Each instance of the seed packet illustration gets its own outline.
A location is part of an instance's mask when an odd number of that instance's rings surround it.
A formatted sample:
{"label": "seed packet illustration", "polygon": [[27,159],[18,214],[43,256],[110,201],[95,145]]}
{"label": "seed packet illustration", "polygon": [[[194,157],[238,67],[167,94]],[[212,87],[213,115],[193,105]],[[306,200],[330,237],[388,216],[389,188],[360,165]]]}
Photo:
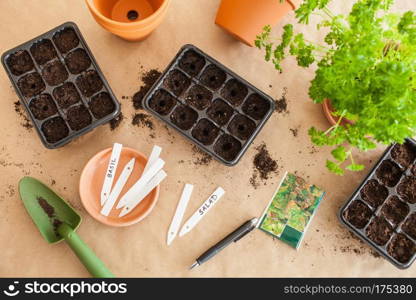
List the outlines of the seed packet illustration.
{"label": "seed packet illustration", "polygon": [[278,188],[263,214],[259,223],[258,228],[267,233],[278,238],[293,247],[297,249],[300,245],[310,223],[325,193],[323,190],[316,186],[308,183],[302,178],[292,173],[286,173]]}

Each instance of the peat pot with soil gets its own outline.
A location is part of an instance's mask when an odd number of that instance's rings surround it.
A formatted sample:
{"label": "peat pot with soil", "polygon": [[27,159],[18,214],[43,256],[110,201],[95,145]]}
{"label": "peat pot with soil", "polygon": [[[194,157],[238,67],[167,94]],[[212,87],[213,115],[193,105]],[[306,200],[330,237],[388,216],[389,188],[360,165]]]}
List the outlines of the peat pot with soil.
{"label": "peat pot with soil", "polygon": [[48,148],[56,148],[61,147],[75,138],[116,117],[120,111],[120,106],[98,66],[93,56],[85,42],[78,28],[74,23],[68,22],[38,37],[4,53],[2,59],[3,64],[20,98],[20,101],[26,109],[44,145]]}

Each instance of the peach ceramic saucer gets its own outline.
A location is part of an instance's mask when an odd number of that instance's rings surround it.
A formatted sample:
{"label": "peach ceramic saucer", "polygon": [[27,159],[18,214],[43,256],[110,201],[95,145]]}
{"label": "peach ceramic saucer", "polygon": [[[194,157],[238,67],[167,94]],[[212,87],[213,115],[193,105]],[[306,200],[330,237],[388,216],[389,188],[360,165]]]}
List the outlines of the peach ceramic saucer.
{"label": "peach ceramic saucer", "polygon": [[136,206],[132,212],[120,218],[118,216],[122,209],[116,209],[116,205],[119,200],[134,184],[141,176],[148,159],[141,153],[131,148],[123,147],[120,157],[115,177],[113,182],[113,186],[117,181],[125,165],[133,158],[135,158],[135,163],[133,171],[130,176],[109,216],[105,216],[100,213],[102,207],[100,203],[101,191],[106,171],[111,154],[113,148],[108,148],[98,153],[89,160],[81,173],[79,190],[81,201],[89,214],[98,221],[107,225],[119,227],[132,225],[144,219],[151,211],[154,207],[158,199],[159,193],[159,186],[152,190],[143,200],[140,204]]}

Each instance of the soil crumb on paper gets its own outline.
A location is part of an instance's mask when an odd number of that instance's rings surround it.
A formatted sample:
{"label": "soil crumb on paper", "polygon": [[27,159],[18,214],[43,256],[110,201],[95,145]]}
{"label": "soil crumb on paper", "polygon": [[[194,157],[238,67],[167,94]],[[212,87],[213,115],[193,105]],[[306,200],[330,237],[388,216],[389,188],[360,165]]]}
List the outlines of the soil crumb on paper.
{"label": "soil crumb on paper", "polygon": [[143,109],[143,99],[144,97],[154,84],[161,75],[162,73],[156,69],[151,69],[150,71],[144,72],[141,78],[143,84],[140,88],[134,95],[132,99],[134,108],[138,110],[139,109]]}
{"label": "soil crumb on paper", "polygon": [[113,132],[116,128],[118,128],[122,121],[123,121],[124,117],[122,113],[120,113],[117,117],[111,120],[109,124],[110,124],[110,128]]}
{"label": "soil crumb on paper", "polygon": [[282,95],[280,99],[276,99],[275,102],[275,111],[277,111],[279,113],[288,113],[287,108],[287,97],[286,99],[287,92],[287,88],[286,86],[283,90],[283,91]]}
{"label": "soil crumb on paper", "polygon": [[133,116],[132,123],[133,125],[144,128],[144,127],[148,128],[152,130],[154,129],[154,125],[149,115],[142,113],[138,113]]}
{"label": "soil crumb on paper", "polygon": [[20,102],[19,101],[15,101],[17,102],[14,102],[14,108],[16,112],[22,120],[22,121],[21,125],[28,130],[32,129],[33,127],[32,123],[31,122],[28,118]]}
{"label": "soil crumb on paper", "polygon": [[209,165],[213,158],[212,157],[212,156],[199,149],[197,146],[193,146],[192,150],[193,150],[194,155],[197,156],[193,161],[193,164],[196,165]]}
{"label": "soil crumb on paper", "polygon": [[278,174],[278,165],[277,161],[272,158],[264,143],[256,148],[257,152],[253,160],[253,169],[254,171],[250,179],[250,183],[253,187],[257,188],[260,184],[260,183],[265,181],[269,179],[272,174]]}

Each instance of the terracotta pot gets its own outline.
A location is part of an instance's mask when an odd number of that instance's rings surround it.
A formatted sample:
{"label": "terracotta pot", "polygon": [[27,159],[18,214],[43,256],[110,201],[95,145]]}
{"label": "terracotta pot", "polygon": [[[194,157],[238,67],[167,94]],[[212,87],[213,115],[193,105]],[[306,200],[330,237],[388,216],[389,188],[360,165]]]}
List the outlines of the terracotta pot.
{"label": "terracotta pot", "polygon": [[286,0],[282,3],[278,0],[222,0],[217,13],[215,23],[236,38],[248,45],[253,46],[257,35],[261,33],[264,26],[269,25],[273,26],[290,11],[295,10],[299,5],[302,0]]}
{"label": "terracotta pot", "polygon": [[[322,104],[324,114],[327,119],[331,125],[335,125],[338,122],[339,118],[340,117],[336,116],[333,114],[334,110],[329,99],[325,99]],[[343,125],[349,124],[352,125],[353,123],[354,122],[343,117],[340,124]]]}
{"label": "terracotta pot", "polygon": [[104,29],[129,41],[139,41],[144,39],[152,33],[160,24],[166,15],[170,0],[85,0],[90,11],[97,23],[101,25]]}

